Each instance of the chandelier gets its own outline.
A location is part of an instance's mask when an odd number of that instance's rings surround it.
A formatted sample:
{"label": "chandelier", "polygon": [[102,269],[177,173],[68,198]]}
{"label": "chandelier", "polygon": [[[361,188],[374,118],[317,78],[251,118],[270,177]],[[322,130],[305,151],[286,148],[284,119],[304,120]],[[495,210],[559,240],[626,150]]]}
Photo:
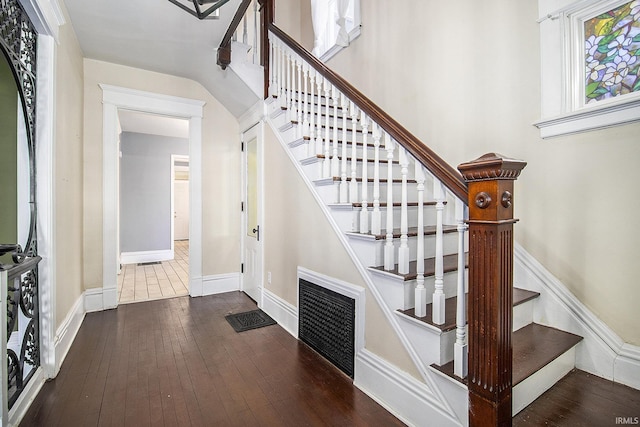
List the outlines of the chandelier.
{"label": "chandelier", "polygon": [[201,20],[206,19],[219,19],[219,8],[231,0],[168,0],[185,11]]}

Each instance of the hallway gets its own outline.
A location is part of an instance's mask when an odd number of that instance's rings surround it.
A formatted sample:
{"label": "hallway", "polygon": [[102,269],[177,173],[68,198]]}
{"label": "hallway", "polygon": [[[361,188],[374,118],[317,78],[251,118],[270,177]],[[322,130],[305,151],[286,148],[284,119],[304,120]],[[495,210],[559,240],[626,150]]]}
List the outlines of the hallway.
{"label": "hallway", "polygon": [[174,244],[174,259],[151,265],[126,264],[122,266],[121,272],[118,276],[118,304],[146,301],[188,295],[189,281],[189,240],[177,240]]}
{"label": "hallway", "polygon": [[327,425],[396,426],[404,425],[354,386],[349,378],[277,325],[236,333],[223,317],[227,314],[255,309],[255,304],[240,291],[200,298],[173,298],[137,304],[125,304],[114,310],[87,314],[57,378],[45,384],[20,425],[25,426],[139,426],[144,425],[191,426],[323,426]]}

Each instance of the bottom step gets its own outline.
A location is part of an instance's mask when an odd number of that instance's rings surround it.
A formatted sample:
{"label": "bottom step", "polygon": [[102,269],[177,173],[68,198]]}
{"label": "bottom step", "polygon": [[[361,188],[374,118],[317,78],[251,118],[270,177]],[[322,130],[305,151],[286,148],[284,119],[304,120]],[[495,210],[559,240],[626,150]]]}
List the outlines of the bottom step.
{"label": "bottom step", "polygon": [[[514,332],[512,336],[513,354],[513,385],[512,406],[514,415],[518,413],[574,368],[575,362],[575,345],[581,341],[582,337],[556,329],[532,323]],[[442,366],[432,365],[433,368],[467,385],[467,379],[461,379],[453,374],[453,361]]]}
{"label": "bottom step", "polygon": [[585,426],[600,426],[631,425],[638,424],[638,418],[640,414],[640,391],[596,376],[580,370],[574,369],[554,386],[521,412],[513,418],[513,427],[548,426],[566,427]]}

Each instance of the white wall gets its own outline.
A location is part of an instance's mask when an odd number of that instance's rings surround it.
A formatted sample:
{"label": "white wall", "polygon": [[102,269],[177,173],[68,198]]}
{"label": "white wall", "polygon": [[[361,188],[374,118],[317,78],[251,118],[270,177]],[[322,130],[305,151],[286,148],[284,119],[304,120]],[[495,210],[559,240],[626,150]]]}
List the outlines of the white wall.
{"label": "white wall", "polygon": [[55,74],[56,78],[54,163],[54,214],[56,233],[54,237],[55,263],[56,327],[60,326],[75,303],[83,292],[83,187],[83,99],[84,93],[83,56],[67,15],[65,25],[60,27],[56,53]]}
{"label": "white wall", "polygon": [[171,210],[172,160],[171,154],[188,155],[189,145],[188,139],[128,132],[123,132],[121,136],[120,183],[120,252],[130,252],[172,250],[171,219],[173,214]]}

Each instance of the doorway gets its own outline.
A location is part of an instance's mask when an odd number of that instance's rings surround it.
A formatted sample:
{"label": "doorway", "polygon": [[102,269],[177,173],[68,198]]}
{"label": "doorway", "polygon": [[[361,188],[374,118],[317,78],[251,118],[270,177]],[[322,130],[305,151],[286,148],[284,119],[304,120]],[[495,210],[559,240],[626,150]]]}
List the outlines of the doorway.
{"label": "doorway", "polygon": [[103,94],[103,252],[103,286],[100,292],[92,292],[86,299],[87,310],[101,310],[118,307],[117,280],[118,261],[117,256],[118,252],[116,235],[118,212],[117,204],[118,196],[116,181],[119,154],[118,149],[118,110],[127,110],[184,119],[188,120],[188,131],[190,167],[190,196],[189,200],[190,224],[188,279],[188,288],[190,296],[202,296],[202,200],[201,196],[202,182],[201,164],[202,124],[204,101],[182,98],[108,85],[100,84]]}
{"label": "doorway", "polygon": [[243,152],[243,162],[245,189],[244,213],[243,254],[243,271],[242,290],[262,307],[263,273],[263,230],[261,230],[262,218],[262,165],[261,122],[242,134]]}
{"label": "doorway", "polygon": [[[187,295],[189,282],[189,234],[189,187],[188,124],[187,120],[120,110],[119,115],[121,127],[119,165],[120,176],[119,197],[119,226],[121,271],[118,275],[118,303],[138,302]],[[179,242],[174,235],[174,221],[177,225]]]}

